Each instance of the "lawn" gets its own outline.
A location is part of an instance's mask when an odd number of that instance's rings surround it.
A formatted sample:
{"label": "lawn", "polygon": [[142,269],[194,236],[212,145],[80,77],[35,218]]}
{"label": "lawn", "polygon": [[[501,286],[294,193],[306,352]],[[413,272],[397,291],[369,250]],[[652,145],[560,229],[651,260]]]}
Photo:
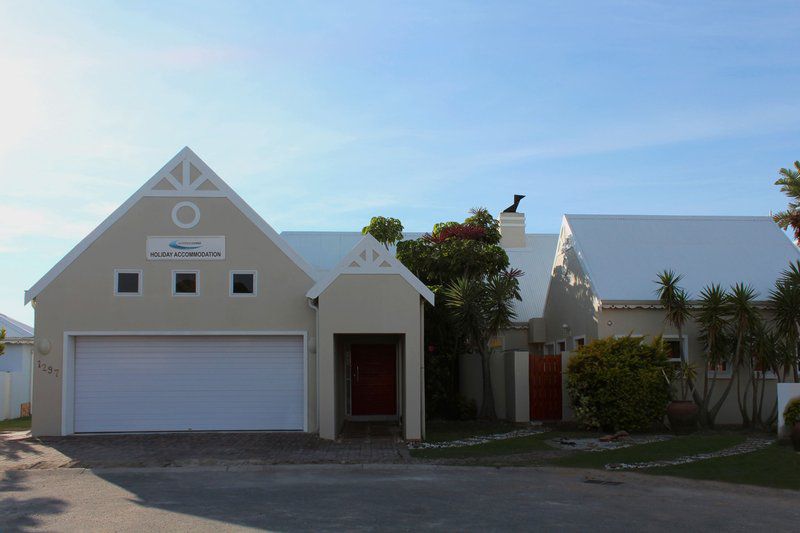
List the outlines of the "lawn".
{"label": "lawn", "polygon": [[412,457],[422,459],[457,459],[480,458],[498,457],[544,450],[553,450],[553,448],[545,443],[545,439],[553,436],[549,433],[492,441],[476,445],[460,447],[419,449],[410,451]]}
{"label": "lawn", "polygon": [[31,425],[31,417],[24,417],[20,418],[12,419],[0,421],[0,431],[9,431],[26,430],[30,429]]}
{"label": "lawn", "polygon": [[790,445],[774,444],[766,448],[752,453],[729,457],[711,459],[688,464],[648,469],[641,471],[649,474],[674,476],[687,478],[709,480],[800,490],[800,452],[795,452]]}
{"label": "lawn", "polygon": [[746,439],[741,434],[728,433],[726,434],[700,434],[678,437],[664,441],[637,445],[626,448],[597,452],[577,452],[568,456],[556,459],[553,463],[558,466],[581,468],[601,468],[610,463],[632,463],[672,459],[689,455],[720,450],[739,444]]}
{"label": "lawn", "polygon": [[[474,459],[467,464],[481,465],[530,464],[577,468],[600,469],[611,463],[633,463],[666,460],[726,449],[744,442],[748,435],[736,432],[707,432],[673,438],[669,440],[598,452],[565,451],[561,453],[536,455],[536,452],[552,452],[558,450],[549,445],[546,441],[563,437],[597,437],[598,433],[549,431],[541,434],[494,441],[470,446],[411,450],[412,457],[420,459],[455,460]],[[800,454],[787,445],[774,444],[759,451],[728,457],[703,460],[683,465],[657,467],[635,471],[643,474],[662,475],[800,490]],[[505,422],[490,423],[482,422],[436,422],[429,424],[429,441],[437,442],[510,431],[521,427]],[[535,454],[531,458],[518,455],[527,453]]]}
{"label": "lawn", "polygon": [[497,420],[499,421],[434,421],[426,422],[426,442],[439,442],[457,440],[470,437],[509,432],[529,426],[524,424],[520,425],[507,421]]}

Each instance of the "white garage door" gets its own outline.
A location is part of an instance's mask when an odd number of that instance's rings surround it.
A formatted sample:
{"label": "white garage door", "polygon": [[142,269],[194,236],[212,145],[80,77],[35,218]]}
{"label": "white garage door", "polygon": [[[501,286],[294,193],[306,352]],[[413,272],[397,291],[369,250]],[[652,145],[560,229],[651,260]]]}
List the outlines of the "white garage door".
{"label": "white garage door", "polygon": [[90,336],[75,338],[74,432],[171,431],[196,430],[302,430],[304,423],[303,342],[300,336],[125,336],[113,337]]}

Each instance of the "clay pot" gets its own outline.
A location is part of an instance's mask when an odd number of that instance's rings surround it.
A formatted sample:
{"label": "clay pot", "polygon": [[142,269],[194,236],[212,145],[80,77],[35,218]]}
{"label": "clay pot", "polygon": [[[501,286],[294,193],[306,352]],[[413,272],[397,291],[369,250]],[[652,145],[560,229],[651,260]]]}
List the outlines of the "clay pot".
{"label": "clay pot", "polygon": [[796,422],[792,428],[790,435],[794,450],[800,452],[800,422]]}
{"label": "clay pot", "polygon": [[699,408],[693,401],[682,400],[670,402],[667,407],[667,415],[671,428],[675,434],[682,435],[693,433],[697,428]]}

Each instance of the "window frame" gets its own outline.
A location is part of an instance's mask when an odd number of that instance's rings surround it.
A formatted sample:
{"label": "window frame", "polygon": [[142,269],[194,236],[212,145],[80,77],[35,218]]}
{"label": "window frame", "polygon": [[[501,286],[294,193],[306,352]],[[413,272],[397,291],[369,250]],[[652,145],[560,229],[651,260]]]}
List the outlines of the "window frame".
{"label": "window frame", "polygon": [[[113,290],[115,296],[130,297],[139,297],[143,295],[143,269],[119,268],[115,268],[113,278]],[[132,274],[134,273],[138,275],[138,292],[119,292],[118,279],[118,274]]]}
{"label": "window frame", "polygon": [[543,355],[556,355],[555,352],[555,342],[550,341],[552,342],[545,343],[543,347]]}
{"label": "window frame", "polygon": [[[173,297],[196,297],[200,295],[200,271],[191,269],[175,269],[171,271],[171,291]],[[195,274],[195,293],[180,293],[176,292],[176,274]]]}
{"label": "window frame", "polygon": [[[237,269],[235,270],[230,270],[228,275],[229,295],[231,297],[240,297],[247,298],[256,297],[258,294],[258,270],[243,270]],[[234,293],[234,274],[253,274],[253,293]]]}
{"label": "window frame", "polygon": [[577,350],[578,346],[577,342],[582,339],[584,347],[586,344],[586,335],[580,335],[578,336],[574,336],[573,339],[573,351]]}
{"label": "window frame", "polygon": [[716,371],[716,379],[730,379],[733,373],[730,362],[724,361],[726,368],[725,370],[714,370],[708,367],[708,364],[706,364],[706,377],[713,379]]}
{"label": "window frame", "polygon": [[677,341],[682,342],[682,349],[681,353],[683,357],[683,360],[674,358],[669,358],[668,361],[670,363],[677,363],[690,362],[689,341],[688,335],[684,334],[681,338],[678,334],[662,334],[662,340],[667,341]]}
{"label": "window frame", "polygon": [[[568,352],[567,345],[567,340],[565,337],[564,339],[560,339],[556,341],[555,346],[556,353],[553,354],[555,355],[560,355],[564,353]],[[562,342],[564,347],[563,351],[559,352],[557,351],[559,347],[559,346]]]}

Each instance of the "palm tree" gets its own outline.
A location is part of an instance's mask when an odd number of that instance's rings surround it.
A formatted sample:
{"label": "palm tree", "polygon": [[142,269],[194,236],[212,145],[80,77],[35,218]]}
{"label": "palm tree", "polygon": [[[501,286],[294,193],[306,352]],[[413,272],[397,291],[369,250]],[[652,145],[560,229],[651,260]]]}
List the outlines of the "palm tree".
{"label": "palm tree", "polygon": [[780,178],[774,183],[781,186],[781,191],[791,199],[787,209],[774,215],[774,220],[785,230],[792,227],[794,230],[796,240],[800,243],[800,161],[794,161],[794,168],[781,168],[779,171]]}
{"label": "palm tree", "polygon": [[[684,289],[678,285],[684,276],[676,274],[673,270],[665,270],[658,275],[656,282],[658,286],[656,293],[665,312],[665,321],[674,327],[678,332],[678,351],[681,362],[681,368],[685,368],[683,364],[687,362],[683,353],[683,330],[686,324],[692,317],[690,309],[689,298]],[[696,403],[702,404],[692,381],[687,372],[680,371],[681,381],[686,381]]]}
{"label": "palm tree", "polygon": [[710,405],[717,381],[719,366],[724,363],[730,364],[728,357],[730,342],[729,330],[730,326],[730,315],[729,294],[718,284],[713,284],[702,288],[694,315],[700,332],[700,339],[705,348],[707,373],[704,380],[702,398],[700,409],[700,420],[703,425],[713,428],[716,417],[729,394],[734,380],[728,380],[728,384],[714,404]]}
{"label": "palm tree", "polygon": [[748,349],[753,340],[753,336],[761,322],[761,316],[755,304],[758,294],[752,287],[743,283],[737,283],[731,288],[728,299],[731,310],[731,323],[735,340],[734,363],[734,371],[731,379],[736,381],[737,391],[737,400],[742,418],[742,422],[745,427],[749,426],[752,422],[747,412],[746,402],[747,388],[742,396],[740,372],[745,367],[752,376],[752,360],[748,353]]}
{"label": "palm tree", "polygon": [[800,358],[798,351],[800,347],[800,261],[790,266],[776,282],[774,289],[770,291],[770,296],[769,300],[776,331],[785,345],[786,352],[794,354],[788,366],[784,369],[784,377],[787,370],[791,371],[795,382],[798,382],[798,362]]}
{"label": "palm tree", "polygon": [[459,277],[443,290],[447,307],[453,311],[454,318],[465,339],[469,351],[478,353],[481,358],[482,372],[483,396],[479,417],[492,420],[496,418],[492,385],[490,357],[492,352],[489,346],[490,340],[504,329],[508,328],[516,317],[512,304],[513,300],[520,300],[519,277],[524,274],[518,269],[511,269],[485,278]]}

